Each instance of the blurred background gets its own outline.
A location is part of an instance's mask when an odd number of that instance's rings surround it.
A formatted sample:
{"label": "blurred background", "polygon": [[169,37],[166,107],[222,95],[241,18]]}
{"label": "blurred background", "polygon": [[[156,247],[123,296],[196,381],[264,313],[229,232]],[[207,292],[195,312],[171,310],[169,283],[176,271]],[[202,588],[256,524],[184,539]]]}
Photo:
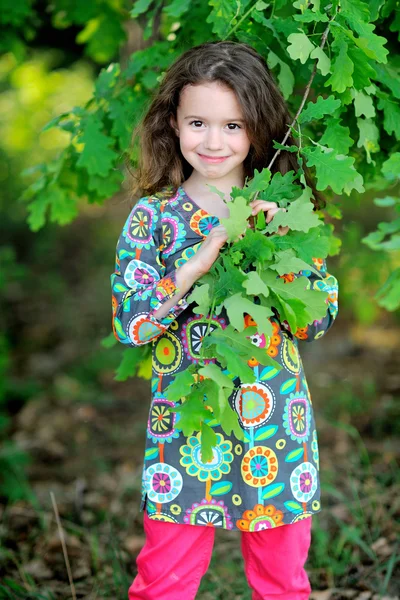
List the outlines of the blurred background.
{"label": "blurred background", "polygon": [[[119,371],[124,348],[112,341],[110,275],[114,269],[116,241],[133,203],[129,191],[131,178],[123,165],[110,180],[105,169],[88,167],[89,180],[78,181],[71,145],[78,156],[83,139],[70,140],[81,115],[76,107],[100,118],[118,142],[112,149],[119,161],[128,150],[130,133],[158,82],[159,75],[180,51],[219,34],[205,18],[215,3],[193,2],[189,14],[187,2],[158,3],[136,2],[133,8],[122,2],[21,2],[2,8],[3,30],[0,63],[0,484],[0,598],[125,598],[127,588],[136,574],[135,559],[144,542],[140,498],[145,426],[150,400],[149,359],[128,377]],[[318,427],[323,511],[313,518],[313,540],[307,565],[315,600],[399,597],[399,539],[400,477],[398,466],[400,447],[400,317],[394,300],[389,310],[378,303],[377,293],[400,263],[399,253],[369,247],[360,240],[377,229],[377,222],[395,220],[393,203],[376,204],[378,192],[372,188],[365,193],[332,198],[330,215],[338,241],[334,254],[328,258],[328,270],[339,279],[339,316],[327,336],[313,343],[300,343]],[[251,599],[242,566],[238,532],[217,531],[213,560],[197,595],[206,600],[221,598]],[[121,67],[129,70],[130,96],[115,95]],[[57,514],[61,519],[71,568],[72,586],[61,545]],[[389,143],[380,149],[388,158]]]}

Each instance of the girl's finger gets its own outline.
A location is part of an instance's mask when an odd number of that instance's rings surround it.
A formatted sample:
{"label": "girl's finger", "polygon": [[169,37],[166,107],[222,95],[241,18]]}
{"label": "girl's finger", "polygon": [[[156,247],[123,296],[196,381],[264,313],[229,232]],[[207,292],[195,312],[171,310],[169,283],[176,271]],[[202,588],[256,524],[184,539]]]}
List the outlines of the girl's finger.
{"label": "girl's finger", "polygon": [[272,209],[277,207],[277,203],[276,202],[272,202],[266,201],[260,200],[262,201],[255,201],[255,203],[250,205],[252,208],[252,214],[256,214],[261,210],[268,211],[266,210]]}

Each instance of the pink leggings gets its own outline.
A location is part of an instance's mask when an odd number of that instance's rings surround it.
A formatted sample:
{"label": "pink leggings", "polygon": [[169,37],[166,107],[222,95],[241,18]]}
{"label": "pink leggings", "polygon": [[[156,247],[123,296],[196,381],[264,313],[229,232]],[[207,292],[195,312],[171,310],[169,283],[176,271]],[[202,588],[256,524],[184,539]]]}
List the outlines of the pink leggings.
{"label": "pink leggings", "polygon": [[[213,527],[163,522],[150,519],[144,510],[144,526],[146,541],[136,560],[138,573],[128,591],[128,600],[193,600],[199,588],[202,576],[206,573],[211,560],[215,531]],[[256,532],[241,532],[241,547],[247,581],[253,591],[252,600],[308,600],[311,590],[311,586],[304,565],[307,559],[311,538],[311,516],[294,523]]]}

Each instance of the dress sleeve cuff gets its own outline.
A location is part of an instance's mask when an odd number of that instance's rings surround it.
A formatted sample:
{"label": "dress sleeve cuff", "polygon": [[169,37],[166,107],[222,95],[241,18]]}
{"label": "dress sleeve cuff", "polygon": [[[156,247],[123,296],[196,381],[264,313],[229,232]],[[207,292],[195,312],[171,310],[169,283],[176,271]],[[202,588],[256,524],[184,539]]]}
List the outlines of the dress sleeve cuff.
{"label": "dress sleeve cuff", "polygon": [[157,282],[150,304],[151,306],[151,310],[148,317],[157,324],[165,325],[169,324],[184,310],[189,306],[187,299],[193,289],[188,290],[184,296],[180,299],[177,302],[162,319],[158,319],[153,315],[161,306],[175,294],[178,289],[176,281],[176,273],[177,269],[174,269]]}

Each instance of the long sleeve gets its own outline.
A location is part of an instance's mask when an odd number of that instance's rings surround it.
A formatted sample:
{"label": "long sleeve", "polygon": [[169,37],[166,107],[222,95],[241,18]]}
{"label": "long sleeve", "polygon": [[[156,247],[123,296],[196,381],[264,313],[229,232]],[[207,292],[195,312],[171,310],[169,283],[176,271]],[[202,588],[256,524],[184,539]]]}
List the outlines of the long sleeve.
{"label": "long sleeve", "polygon": [[338,288],[339,290],[338,280],[331,274],[327,272],[326,260],[321,258],[312,258],[313,264],[323,276],[322,279],[310,270],[304,270],[297,273],[292,273],[287,276],[283,276],[288,282],[303,275],[307,277],[309,281],[308,288],[328,292],[326,313],[321,320],[317,320],[303,328],[298,328],[294,334],[292,333],[289,325],[286,320],[282,322],[282,326],[299,340],[310,342],[320,339],[332,326],[338,314]]}
{"label": "long sleeve", "polygon": [[143,197],[136,203],[125,223],[117,244],[115,271],[111,276],[112,298],[112,324],[114,335],[117,340],[132,347],[140,346],[154,340],[168,329],[177,316],[189,306],[186,299],[192,290],[188,291],[171,309],[165,317],[158,319],[153,315],[178,289],[176,281],[176,268],[166,273],[166,267],[162,259],[161,251],[163,247],[160,205],[160,201],[153,197]]}

